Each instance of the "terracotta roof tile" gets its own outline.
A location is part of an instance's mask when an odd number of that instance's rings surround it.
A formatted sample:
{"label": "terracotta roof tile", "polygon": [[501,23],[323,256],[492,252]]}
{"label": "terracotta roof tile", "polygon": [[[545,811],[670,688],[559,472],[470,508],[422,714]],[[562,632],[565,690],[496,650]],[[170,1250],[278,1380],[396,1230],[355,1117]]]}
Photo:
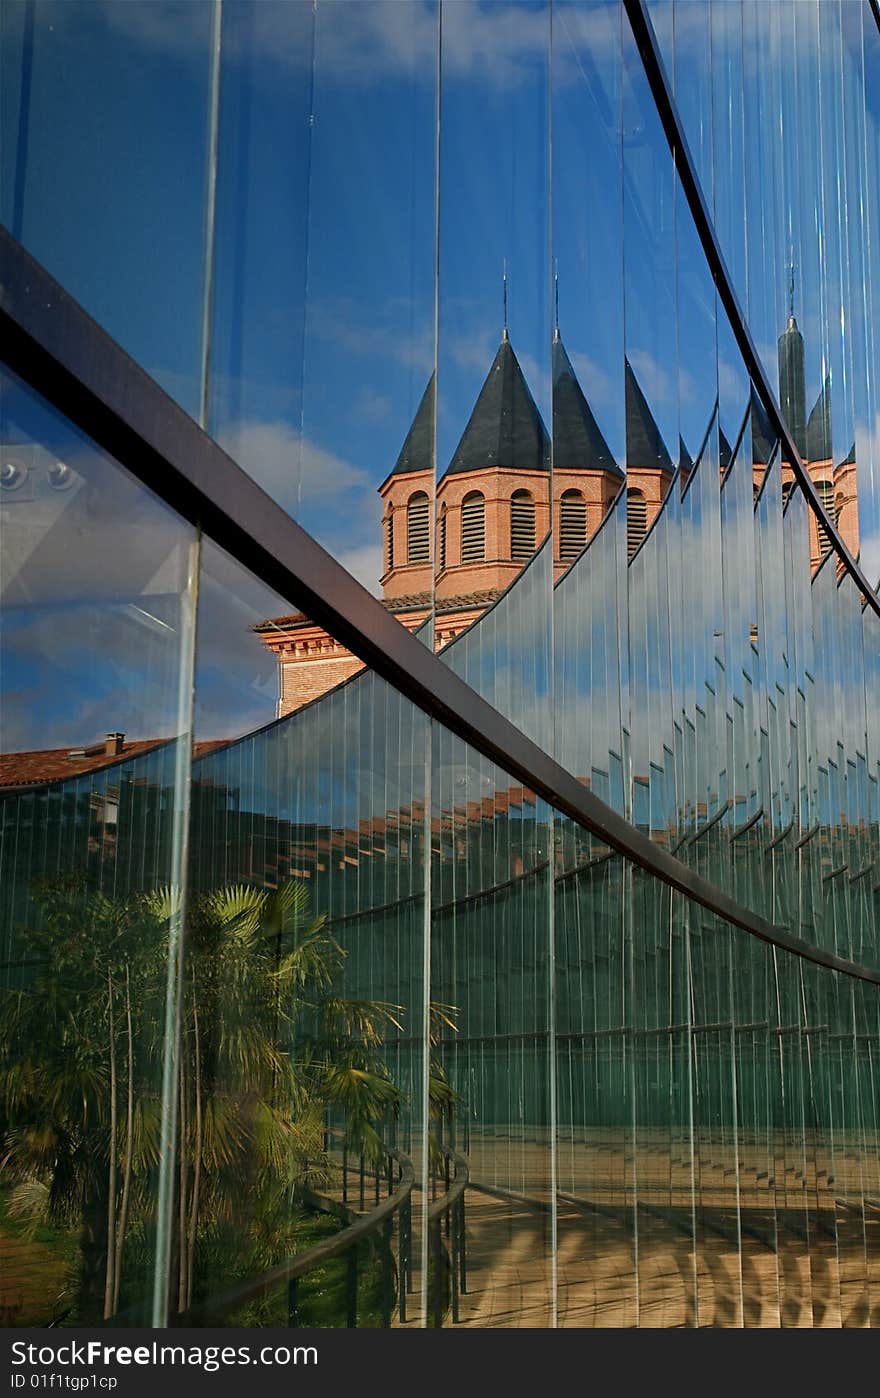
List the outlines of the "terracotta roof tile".
{"label": "terracotta roof tile", "polygon": [[[119,754],[111,755],[103,751],[89,755],[70,757],[77,749],[69,747],[0,754],[0,790],[28,787],[67,779],[115,765],[121,766],[132,759],[171,743],[173,739],[154,739],[125,741]],[[229,739],[196,742],[193,746],[193,758],[200,758],[226,745]]]}

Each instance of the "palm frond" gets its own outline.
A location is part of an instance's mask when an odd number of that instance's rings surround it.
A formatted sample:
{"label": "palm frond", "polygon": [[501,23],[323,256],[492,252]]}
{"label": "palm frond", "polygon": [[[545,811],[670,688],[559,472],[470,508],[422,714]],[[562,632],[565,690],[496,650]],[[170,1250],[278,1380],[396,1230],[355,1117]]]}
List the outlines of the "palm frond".
{"label": "palm frond", "polygon": [[402,1006],[380,1001],[355,1000],[334,996],[327,996],[322,998],[318,1006],[325,1035],[332,1037],[340,1033],[349,1039],[357,1039],[364,1044],[376,1046],[382,1043],[389,1026],[403,1033],[403,1026],[398,1016],[403,1010]]}

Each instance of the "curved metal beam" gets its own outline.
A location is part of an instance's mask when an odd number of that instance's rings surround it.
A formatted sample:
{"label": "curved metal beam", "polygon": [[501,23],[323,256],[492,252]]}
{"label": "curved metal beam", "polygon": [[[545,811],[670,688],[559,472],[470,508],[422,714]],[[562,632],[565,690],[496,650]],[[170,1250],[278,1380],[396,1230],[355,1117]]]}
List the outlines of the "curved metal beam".
{"label": "curved metal beam", "polygon": [[645,0],[622,0],[624,5],[679,178],[714,282],[747,370],[803,493],[818,522],[826,531],[836,554],[874,612],[880,617],[880,598],[842,539],[832,518],[825,509],[782,413],[733,286],[689,147]]}
{"label": "curved metal beam", "polygon": [[291,600],[414,704],[553,807],[628,860],[725,921],[779,949],[856,978],[880,985],[880,969],[865,967],[799,939],[734,900],[632,826],[462,680],[393,616],[294,520],[125,353],[6,231],[0,228],[0,360],[147,487],[283,598]]}

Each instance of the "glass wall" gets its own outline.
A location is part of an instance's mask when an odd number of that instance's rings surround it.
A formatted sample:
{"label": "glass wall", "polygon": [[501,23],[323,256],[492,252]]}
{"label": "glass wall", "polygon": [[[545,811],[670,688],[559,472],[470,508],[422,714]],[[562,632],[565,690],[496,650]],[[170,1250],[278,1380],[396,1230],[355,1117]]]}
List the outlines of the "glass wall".
{"label": "glass wall", "polygon": [[[10,0],[2,17],[4,143],[0,209],[5,226],[246,473],[239,483],[294,517],[343,567],[371,626],[392,615],[419,641],[370,670],[340,635],[227,552],[157,475],[147,486],[54,408],[52,374],[35,390],[6,346],[0,404],[0,1319],[13,1326],[99,1323],[368,1327],[840,1327],[878,1324],[877,1153],[880,621],[876,598],[842,566],[846,549],[877,575],[877,166],[880,35],[870,6],[675,0],[649,5],[697,175],[753,338],[796,446],[836,532],[814,514],[720,300],[625,10],[619,0],[395,0],[101,4]],[[414,671],[467,685],[451,707],[410,698]]]}
{"label": "glass wall", "polygon": [[173,1062],[181,948],[181,901],[189,815],[193,664],[198,562],[197,533],[11,374],[3,371],[0,422],[4,470],[0,512],[2,575],[0,858],[2,869],[2,977],[0,1073],[3,1123],[3,1303],[9,1324],[31,1325],[96,1320],[124,1311],[145,1324],[162,1312],[162,1280],[172,1186],[173,1112],[169,1066]]}

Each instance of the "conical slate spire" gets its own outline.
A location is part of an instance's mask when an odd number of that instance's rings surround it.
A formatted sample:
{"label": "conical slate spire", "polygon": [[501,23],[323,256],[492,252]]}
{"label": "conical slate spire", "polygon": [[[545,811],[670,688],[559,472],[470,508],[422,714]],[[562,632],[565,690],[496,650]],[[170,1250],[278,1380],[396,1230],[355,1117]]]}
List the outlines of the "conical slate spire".
{"label": "conical slate spire", "polygon": [[806,461],[817,462],[830,460],[832,453],[831,410],[831,379],[827,376],[823,387],[810,413],[806,430]]}
{"label": "conical slate spire", "polygon": [[450,463],[447,474],[475,471],[490,466],[518,469],[547,470],[550,464],[550,446],[548,434],[508,338],[503,338],[467,425]]}
{"label": "conical slate spire", "polygon": [[778,340],[779,386],[779,400],[783,415],[801,456],[805,456],[806,430],[804,352],[804,341],[793,314],[791,314],[785,330]]}
{"label": "conical slate spire", "polygon": [[694,461],[690,454],[686,444],[680,433],[679,438],[679,465],[683,476],[685,480],[689,477],[694,468]]}
{"label": "conical slate spire", "polygon": [[552,405],[553,421],[553,453],[554,467],[562,469],[584,469],[607,472],[623,479],[623,473],[614,458],[598,426],[558,333],[554,339],[552,355],[553,379]]}
{"label": "conical slate spire", "polygon": [[751,414],[752,458],[754,464],[768,465],[776,443],[776,438],[763,404],[753,389],[751,396]]}
{"label": "conical slate spire", "polygon": [[396,462],[390,474],[395,475],[405,474],[432,468],[435,424],[435,374],[432,373]]}
{"label": "conical slate spire", "polygon": [[640,467],[658,467],[671,472],[673,468],[671,459],[629,360],[625,358],[626,451],[628,465]]}

